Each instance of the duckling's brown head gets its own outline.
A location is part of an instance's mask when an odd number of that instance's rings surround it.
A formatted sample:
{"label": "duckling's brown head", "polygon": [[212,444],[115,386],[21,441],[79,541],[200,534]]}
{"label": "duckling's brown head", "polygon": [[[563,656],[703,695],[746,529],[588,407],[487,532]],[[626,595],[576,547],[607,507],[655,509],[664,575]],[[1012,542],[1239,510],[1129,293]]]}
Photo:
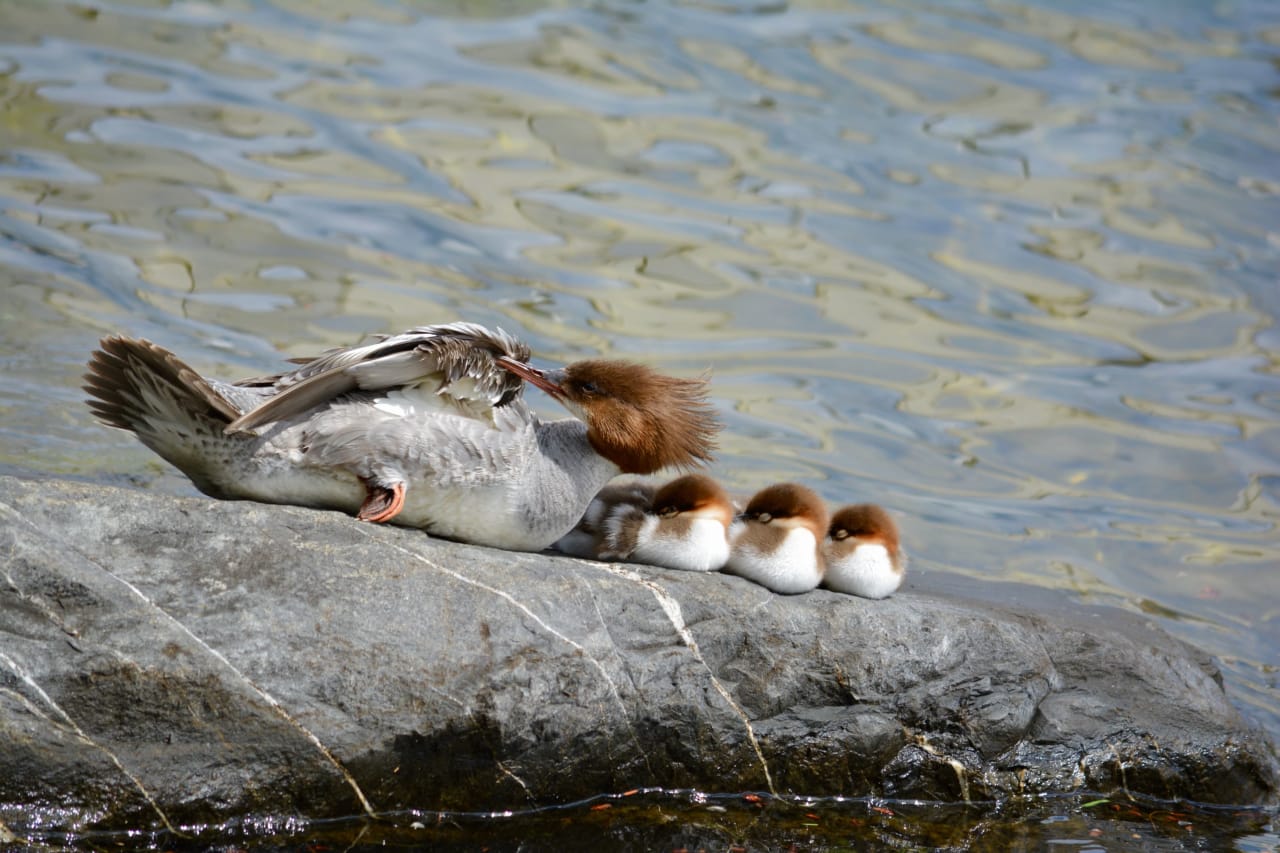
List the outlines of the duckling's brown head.
{"label": "duckling's brown head", "polygon": [[719,483],[705,474],[690,473],[664,484],[655,494],[652,503],[653,512],[663,518],[684,514],[720,519],[726,527],[732,522],[733,508],[731,499]]}
{"label": "duckling's brown head", "polygon": [[829,527],[828,538],[836,542],[848,539],[870,539],[882,542],[892,553],[899,548],[899,535],[895,522],[883,508],[875,504],[859,504],[842,507],[833,515]]}
{"label": "duckling's brown head", "polygon": [[812,531],[816,539],[820,541],[828,529],[828,511],[821,497],[811,489],[798,483],[778,483],[765,488],[753,495],[742,515],[744,521],[767,525],[776,525],[787,528],[806,527]]}

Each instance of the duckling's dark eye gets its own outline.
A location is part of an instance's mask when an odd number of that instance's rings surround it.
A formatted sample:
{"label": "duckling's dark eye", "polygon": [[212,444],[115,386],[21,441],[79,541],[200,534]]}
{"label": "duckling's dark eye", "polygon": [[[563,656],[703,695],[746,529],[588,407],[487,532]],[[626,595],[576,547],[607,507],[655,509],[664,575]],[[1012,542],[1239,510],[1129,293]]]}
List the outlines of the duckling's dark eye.
{"label": "duckling's dark eye", "polygon": [[590,395],[598,393],[599,390],[595,383],[587,381],[589,382],[582,382],[579,386],[579,391],[584,394]]}

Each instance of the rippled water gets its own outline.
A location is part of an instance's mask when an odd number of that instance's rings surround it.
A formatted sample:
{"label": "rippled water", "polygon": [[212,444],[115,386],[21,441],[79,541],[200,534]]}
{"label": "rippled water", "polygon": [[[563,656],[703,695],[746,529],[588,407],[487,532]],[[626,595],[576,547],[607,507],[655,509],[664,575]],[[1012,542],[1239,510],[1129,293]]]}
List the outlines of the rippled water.
{"label": "rippled water", "polygon": [[104,332],[147,336],[224,378],[261,373],[290,357],[416,324],[462,318],[499,325],[528,339],[544,363],[611,352],[694,373],[710,366],[727,429],[715,474],[740,491],[782,478],[807,481],[833,502],[873,499],[899,512],[918,584],[944,571],[1064,589],[1071,598],[1139,610],[1219,657],[1236,700],[1280,738],[1280,331],[1280,7],[1269,0],[1118,2],[603,2],[579,9],[538,2],[123,2],[3,0],[0,28],[0,463],[189,493],[191,486],[129,437],[94,425],[77,389],[86,356]]}

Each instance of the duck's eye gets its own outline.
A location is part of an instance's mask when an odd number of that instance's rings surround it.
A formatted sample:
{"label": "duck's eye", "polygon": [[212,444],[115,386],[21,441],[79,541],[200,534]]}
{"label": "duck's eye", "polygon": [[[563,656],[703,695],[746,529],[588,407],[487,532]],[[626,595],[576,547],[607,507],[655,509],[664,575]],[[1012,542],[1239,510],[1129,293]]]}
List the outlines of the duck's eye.
{"label": "duck's eye", "polygon": [[768,524],[772,519],[772,515],[767,512],[761,512],[756,516],[756,520],[763,524]]}
{"label": "duck's eye", "polygon": [[580,383],[579,387],[579,391],[584,394],[591,395],[598,393],[599,389],[595,383],[589,381]]}

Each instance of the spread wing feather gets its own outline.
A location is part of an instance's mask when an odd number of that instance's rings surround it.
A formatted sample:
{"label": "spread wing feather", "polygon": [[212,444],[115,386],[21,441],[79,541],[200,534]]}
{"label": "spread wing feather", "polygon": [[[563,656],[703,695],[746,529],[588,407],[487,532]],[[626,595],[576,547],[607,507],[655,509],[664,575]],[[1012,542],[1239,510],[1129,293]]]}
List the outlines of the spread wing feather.
{"label": "spread wing feather", "polygon": [[245,381],[239,384],[278,389],[269,399],[228,424],[227,432],[248,431],[265,424],[293,417],[357,391],[390,391],[423,385],[435,385],[435,394],[465,414],[480,416],[492,408],[506,405],[521,396],[523,381],[496,363],[495,358],[501,355],[524,363],[531,356],[527,346],[500,329],[491,330],[473,323],[456,323],[419,327],[363,346],[328,351],[288,373]]}

